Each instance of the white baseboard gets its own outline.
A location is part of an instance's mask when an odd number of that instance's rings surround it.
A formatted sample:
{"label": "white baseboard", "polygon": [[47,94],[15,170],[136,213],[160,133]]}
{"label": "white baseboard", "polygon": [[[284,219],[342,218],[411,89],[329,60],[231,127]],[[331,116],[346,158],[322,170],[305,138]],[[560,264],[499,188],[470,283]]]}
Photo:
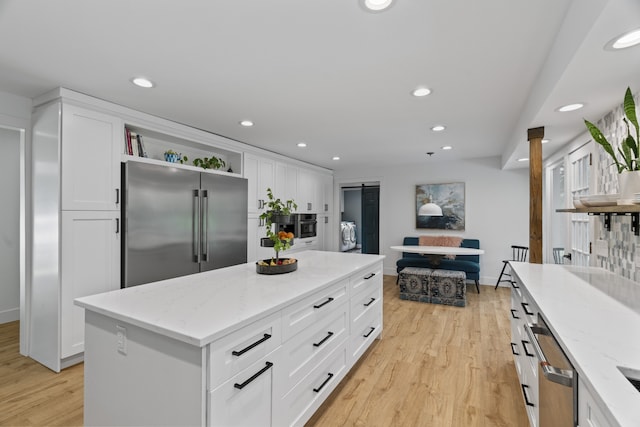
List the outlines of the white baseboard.
{"label": "white baseboard", "polygon": [[0,324],[6,323],[19,320],[20,316],[19,308],[13,308],[15,309],[10,309],[2,311],[0,311]]}

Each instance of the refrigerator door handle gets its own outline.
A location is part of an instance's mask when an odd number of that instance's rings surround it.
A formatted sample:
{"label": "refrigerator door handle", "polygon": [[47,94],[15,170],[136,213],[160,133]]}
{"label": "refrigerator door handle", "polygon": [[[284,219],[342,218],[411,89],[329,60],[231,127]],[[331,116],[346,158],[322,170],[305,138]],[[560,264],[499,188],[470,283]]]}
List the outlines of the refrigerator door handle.
{"label": "refrigerator door handle", "polygon": [[201,224],[201,228],[202,232],[201,237],[201,247],[202,261],[204,262],[208,261],[208,227],[209,207],[208,190],[202,190],[202,203]]}
{"label": "refrigerator door handle", "polygon": [[194,202],[193,211],[193,257],[195,264],[200,262],[200,220],[199,216],[200,212],[200,201],[199,190],[195,189],[193,195],[193,204]]}

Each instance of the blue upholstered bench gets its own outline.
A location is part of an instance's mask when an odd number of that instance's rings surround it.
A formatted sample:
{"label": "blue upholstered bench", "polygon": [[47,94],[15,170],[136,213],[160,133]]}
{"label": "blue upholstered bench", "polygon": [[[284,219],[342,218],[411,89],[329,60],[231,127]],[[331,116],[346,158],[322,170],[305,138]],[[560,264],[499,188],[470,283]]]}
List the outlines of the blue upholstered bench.
{"label": "blue upholstered bench", "polygon": [[[413,267],[459,271],[465,272],[466,280],[473,280],[479,294],[479,286],[480,268],[479,255],[459,255],[454,259],[440,258],[436,264],[433,257],[428,257],[415,253],[402,252],[402,257],[396,262],[398,275],[404,268]],[[461,243],[461,247],[480,249],[480,244],[478,239],[463,239]],[[403,245],[411,245],[418,246],[418,237],[405,237],[403,241]]]}

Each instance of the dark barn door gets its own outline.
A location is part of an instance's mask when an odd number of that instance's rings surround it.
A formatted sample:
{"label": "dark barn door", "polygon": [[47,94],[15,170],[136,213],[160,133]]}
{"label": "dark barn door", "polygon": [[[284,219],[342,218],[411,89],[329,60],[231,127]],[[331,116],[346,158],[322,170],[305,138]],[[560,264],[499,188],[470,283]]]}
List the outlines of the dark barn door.
{"label": "dark barn door", "polygon": [[362,193],[362,253],[373,254],[379,254],[379,186],[373,187],[362,186]]}

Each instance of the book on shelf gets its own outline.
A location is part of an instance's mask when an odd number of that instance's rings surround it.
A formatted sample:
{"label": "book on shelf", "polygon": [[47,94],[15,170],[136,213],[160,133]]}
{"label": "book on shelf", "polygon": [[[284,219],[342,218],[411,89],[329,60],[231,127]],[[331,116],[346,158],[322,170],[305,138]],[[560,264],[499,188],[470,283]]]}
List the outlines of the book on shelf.
{"label": "book on shelf", "polygon": [[139,151],[140,156],[143,157],[147,158],[148,156],[142,137],[142,135],[138,134],[137,135],[137,140]]}
{"label": "book on shelf", "polygon": [[132,155],[131,135],[131,133],[129,129],[125,128],[125,154]]}
{"label": "book on shelf", "polygon": [[139,146],[137,140],[137,134],[133,132],[130,132],[131,138],[131,145],[132,151],[131,155],[137,157],[139,156]]}

